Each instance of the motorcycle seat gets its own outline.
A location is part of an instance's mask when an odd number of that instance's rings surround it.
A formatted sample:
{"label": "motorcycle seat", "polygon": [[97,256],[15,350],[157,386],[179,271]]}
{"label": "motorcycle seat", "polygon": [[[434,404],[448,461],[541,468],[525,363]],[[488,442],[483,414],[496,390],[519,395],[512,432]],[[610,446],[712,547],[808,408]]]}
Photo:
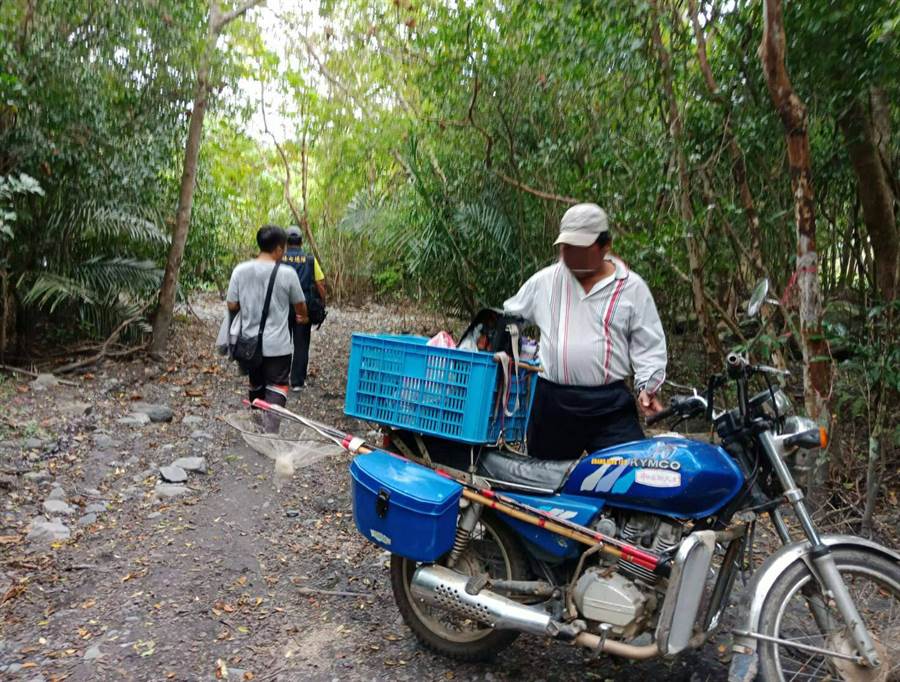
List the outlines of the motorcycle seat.
{"label": "motorcycle seat", "polygon": [[579,460],[544,460],[497,450],[492,450],[482,453],[478,460],[476,474],[487,479],[498,487],[545,493],[557,492]]}

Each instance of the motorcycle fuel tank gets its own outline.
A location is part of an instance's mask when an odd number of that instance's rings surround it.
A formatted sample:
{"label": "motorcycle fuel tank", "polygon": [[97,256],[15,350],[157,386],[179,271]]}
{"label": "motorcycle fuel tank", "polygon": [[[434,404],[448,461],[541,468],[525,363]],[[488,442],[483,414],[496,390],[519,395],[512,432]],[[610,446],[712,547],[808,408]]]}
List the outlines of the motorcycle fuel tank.
{"label": "motorcycle fuel tank", "polygon": [[572,472],[564,486],[562,493],[584,497],[601,498],[611,505],[679,518],[703,518],[714,514],[735,497],[745,480],[734,460],[719,446],[678,437],[664,436],[622,444],[601,450],[583,458]]}

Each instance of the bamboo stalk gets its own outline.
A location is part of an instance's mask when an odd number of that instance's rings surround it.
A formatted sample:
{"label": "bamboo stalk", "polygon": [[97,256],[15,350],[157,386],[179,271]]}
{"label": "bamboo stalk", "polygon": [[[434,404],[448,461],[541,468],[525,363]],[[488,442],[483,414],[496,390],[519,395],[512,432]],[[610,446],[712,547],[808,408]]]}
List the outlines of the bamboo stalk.
{"label": "bamboo stalk", "polygon": [[[626,543],[608,537],[571,521],[557,519],[542,510],[532,508],[515,500],[498,495],[490,490],[483,490],[440,469],[434,468],[435,472],[460,484],[463,489],[462,493],[465,498],[527,523],[589,546],[603,545],[602,551],[617,558],[653,571],[657,570],[662,564],[659,557]],[[253,406],[272,412],[305,425],[338,442],[345,449],[355,454],[368,454],[375,451],[361,439],[355,439],[351,434],[343,434],[332,428],[305,418],[279,406],[258,399],[253,401]]]}
{"label": "bamboo stalk", "polygon": [[[501,502],[487,498],[464,487],[462,496],[473,502],[478,503],[519,520],[539,527],[592,547],[603,542],[583,533],[566,528],[555,523],[508,506]],[[605,544],[601,550],[617,558],[624,558],[622,551],[614,547]]]}

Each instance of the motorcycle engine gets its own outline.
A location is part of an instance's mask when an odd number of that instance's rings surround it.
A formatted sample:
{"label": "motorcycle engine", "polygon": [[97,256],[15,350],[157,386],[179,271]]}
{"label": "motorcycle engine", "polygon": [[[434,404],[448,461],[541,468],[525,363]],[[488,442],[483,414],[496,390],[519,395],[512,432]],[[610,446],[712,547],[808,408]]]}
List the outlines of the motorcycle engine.
{"label": "motorcycle engine", "polygon": [[[635,514],[627,517],[618,535],[619,538],[629,543],[646,549],[655,554],[659,554],[677,545],[681,540],[683,530],[681,525],[649,514]],[[618,571],[653,587],[658,582],[659,578],[649,570],[628,562],[620,561],[617,567]]]}
{"label": "motorcycle engine", "polygon": [[612,633],[618,636],[630,637],[639,633],[642,628],[644,617],[652,613],[655,602],[655,598],[640,591],[632,581],[618,573],[609,574],[609,570],[595,567],[589,569],[580,577],[575,586],[573,597],[579,612],[586,619],[612,625]]}
{"label": "motorcycle engine", "polygon": [[[628,562],[620,561],[600,565],[586,570],[577,581],[573,593],[574,601],[581,615],[588,620],[611,624],[614,635],[628,637],[635,636],[641,632],[656,609],[658,598],[656,590],[659,579],[653,572]],[[634,513],[619,518],[618,522],[610,517],[602,517],[594,526],[597,530],[658,554],[675,546],[681,541],[683,530],[681,525],[651,514]]]}

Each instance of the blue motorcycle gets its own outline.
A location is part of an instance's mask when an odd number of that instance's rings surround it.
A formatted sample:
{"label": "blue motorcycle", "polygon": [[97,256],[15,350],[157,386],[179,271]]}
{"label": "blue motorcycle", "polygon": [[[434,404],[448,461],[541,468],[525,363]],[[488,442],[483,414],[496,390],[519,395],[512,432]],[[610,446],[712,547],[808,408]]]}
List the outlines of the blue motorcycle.
{"label": "blue motorcycle", "polygon": [[[826,435],[813,421],[793,413],[789,399],[777,385],[778,369],[749,363],[742,354],[731,353],[723,373],[711,377],[705,391],[673,398],[668,408],[647,421],[705,419],[716,432],[715,444],[670,434],[602,449],[574,461],[543,461],[510,450],[426,437],[427,430],[398,432],[393,452],[366,447],[359,439],[344,438],[343,445],[358,455],[351,464],[355,521],[364,537],[391,552],[391,584],[398,609],[417,638],[432,650],[461,661],[486,660],[509,646],[521,632],[547,637],[630,659],[666,658],[703,645],[719,627],[738,575],[748,568],[756,524],[766,516],[783,546],[768,557],[746,586],[746,607],[734,631],[731,680],[900,680],[900,554],[860,537],[821,534],[814,525],[795,477],[796,459],[825,445]],[[446,399],[447,387],[436,388],[437,374],[424,376],[426,391],[410,401],[408,379],[396,379],[396,392],[379,409],[427,411],[429,391]],[[714,406],[729,385],[735,387],[736,407],[718,410]],[[766,293],[762,286],[750,306],[758,308]],[[785,505],[793,511],[795,523],[785,522]]]}

